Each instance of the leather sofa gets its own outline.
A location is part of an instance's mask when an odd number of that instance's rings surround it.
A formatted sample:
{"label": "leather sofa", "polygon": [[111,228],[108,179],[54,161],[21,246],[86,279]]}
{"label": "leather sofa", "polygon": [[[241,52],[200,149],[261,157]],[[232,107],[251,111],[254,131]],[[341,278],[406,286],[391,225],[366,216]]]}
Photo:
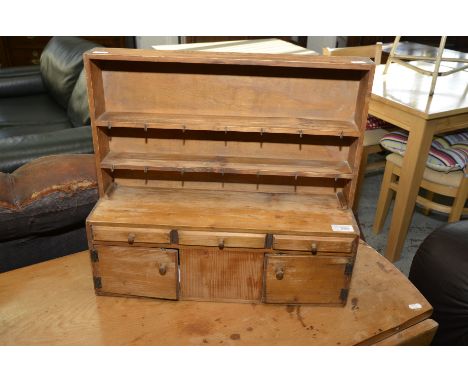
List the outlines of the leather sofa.
{"label": "leather sofa", "polygon": [[468,345],[468,219],[457,222],[447,224],[437,229],[428,236],[419,247],[413,260],[410,271],[409,278],[425,297],[433,307],[433,319],[438,322],[439,327],[432,342],[433,345]]}
{"label": "leather sofa", "polygon": [[88,248],[84,222],[98,198],[94,154],[61,154],[38,158],[20,167],[12,173],[0,173],[0,272],[7,271],[84,250]]}
{"label": "leather sofa", "polygon": [[0,69],[0,172],[11,172],[32,159],[52,154],[69,153],[93,153],[85,75],[82,56],[85,51],[94,48],[97,44],[75,37],[53,37],[45,48],[40,59],[40,66],[34,66]]}

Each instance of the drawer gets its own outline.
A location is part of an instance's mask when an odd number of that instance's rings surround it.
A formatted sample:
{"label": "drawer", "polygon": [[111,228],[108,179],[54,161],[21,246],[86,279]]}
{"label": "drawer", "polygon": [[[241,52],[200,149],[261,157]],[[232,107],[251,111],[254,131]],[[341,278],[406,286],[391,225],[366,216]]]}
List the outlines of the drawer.
{"label": "drawer", "polygon": [[287,251],[303,251],[312,252],[312,254],[335,255],[339,254],[345,256],[350,256],[356,252],[358,237],[332,237],[310,236],[288,235],[274,235],[273,242],[273,249]]}
{"label": "drawer", "polygon": [[219,232],[197,231],[179,231],[179,245],[198,246],[218,247],[220,250],[225,247],[236,248],[264,248],[266,235],[261,234],[245,233]]}
{"label": "drawer", "polygon": [[147,243],[164,244],[170,244],[170,229],[139,228],[123,227],[99,226],[92,226],[93,240],[99,241],[120,242],[125,242],[129,244]]}
{"label": "drawer", "polygon": [[303,303],[326,304],[342,304],[346,302],[348,286],[351,276],[352,267],[349,259],[341,257],[313,256],[299,256],[267,254],[265,258],[265,272],[264,301],[268,303],[279,303],[298,304]]}
{"label": "drawer", "polygon": [[138,247],[102,246],[97,245],[95,249],[97,253],[95,258],[96,262],[95,267],[98,271],[94,276],[99,278],[98,284],[96,285],[98,292],[169,299],[178,299],[178,251],[171,249],[150,248]]}

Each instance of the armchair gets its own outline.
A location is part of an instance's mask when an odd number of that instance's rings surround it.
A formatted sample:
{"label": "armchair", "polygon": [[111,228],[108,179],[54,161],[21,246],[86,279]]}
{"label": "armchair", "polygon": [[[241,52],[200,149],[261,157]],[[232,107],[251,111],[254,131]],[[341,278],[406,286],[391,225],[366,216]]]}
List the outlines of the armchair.
{"label": "armchair", "polygon": [[82,56],[84,52],[97,46],[93,43],[76,37],[53,37],[42,53],[39,66],[34,66],[0,69],[0,171],[9,173],[33,159],[47,155],[66,153],[93,153],[85,80]]}

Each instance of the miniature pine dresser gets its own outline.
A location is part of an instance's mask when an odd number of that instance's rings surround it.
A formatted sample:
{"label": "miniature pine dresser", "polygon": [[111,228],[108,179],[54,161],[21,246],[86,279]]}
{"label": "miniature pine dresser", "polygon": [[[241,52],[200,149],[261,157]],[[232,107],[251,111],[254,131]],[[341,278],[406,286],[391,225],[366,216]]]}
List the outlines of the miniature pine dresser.
{"label": "miniature pine dresser", "polygon": [[84,55],[100,198],[87,220],[87,229],[96,293],[102,295],[141,296],[174,300],[229,301],[235,302],[342,305],[346,303],[358,242],[359,232],[352,209],[374,67],[369,60],[311,56],[107,49],[90,51]]}

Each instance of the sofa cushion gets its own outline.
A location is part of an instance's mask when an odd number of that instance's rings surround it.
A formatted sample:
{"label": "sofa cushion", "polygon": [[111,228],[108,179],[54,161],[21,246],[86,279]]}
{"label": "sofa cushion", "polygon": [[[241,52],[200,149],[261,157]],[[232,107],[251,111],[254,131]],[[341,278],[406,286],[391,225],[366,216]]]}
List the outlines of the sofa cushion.
{"label": "sofa cushion", "polygon": [[0,98],[26,95],[44,93],[45,89],[42,79],[39,66],[35,65],[36,66],[27,66],[7,68],[2,68],[0,71]]}
{"label": "sofa cushion", "polygon": [[0,139],[0,171],[5,172],[12,172],[22,165],[34,159],[48,155],[71,153],[77,154],[93,153],[93,147],[91,129],[88,125],[71,129],[69,128],[58,131],[43,133],[18,136]]}
{"label": "sofa cushion", "polygon": [[75,37],[62,37],[58,36],[52,38],[47,45],[42,53],[40,61],[42,78],[46,87],[59,105],[66,109],[77,79],[83,68],[83,60],[82,56],[84,52],[97,46],[95,43]]}
{"label": "sofa cushion", "polygon": [[70,120],[74,127],[89,125],[90,121],[88,101],[87,87],[85,71],[82,70],[73,90],[68,106],[67,111],[68,116]]}
{"label": "sofa cushion", "polygon": [[[432,143],[426,165],[430,168],[437,171],[447,172],[461,170],[466,168],[468,161],[468,132],[462,132],[435,137]],[[384,136],[380,142],[383,147],[389,151],[401,155],[405,154],[408,137],[408,132],[396,131]]]}
{"label": "sofa cushion", "polygon": [[[447,173],[433,170],[427,167],[425,167],[423,175],[423,179],[433,183],[449,186],[454,188],[458,188],[461,182],[464,175],[463,171],[452,171]],[[401,168],[403,164],[403,157],[398,154],[392,153],[386,156],[386,160],[396,165]]]}
{"label": "sofa cushion", "polygon": [[43,157],[30,162],[21,167],[11,174],[0,173],[0,227],[0,241],[8,240],[51,231],[84,222],[90,211],[90,204],[94,204],[98,199],[94,157],[90,154],[68,154]]}
{"label": "sofa cushion", "polygon": [[7,127],[11,127],[27,125],[39,125],[53,123],[68,123],[69,127],[72,127],[68,122],[68,117],[64,110],[59,107],[47,94],[37,94],[33,95],[16,97],[0,98],[0,129]]}

